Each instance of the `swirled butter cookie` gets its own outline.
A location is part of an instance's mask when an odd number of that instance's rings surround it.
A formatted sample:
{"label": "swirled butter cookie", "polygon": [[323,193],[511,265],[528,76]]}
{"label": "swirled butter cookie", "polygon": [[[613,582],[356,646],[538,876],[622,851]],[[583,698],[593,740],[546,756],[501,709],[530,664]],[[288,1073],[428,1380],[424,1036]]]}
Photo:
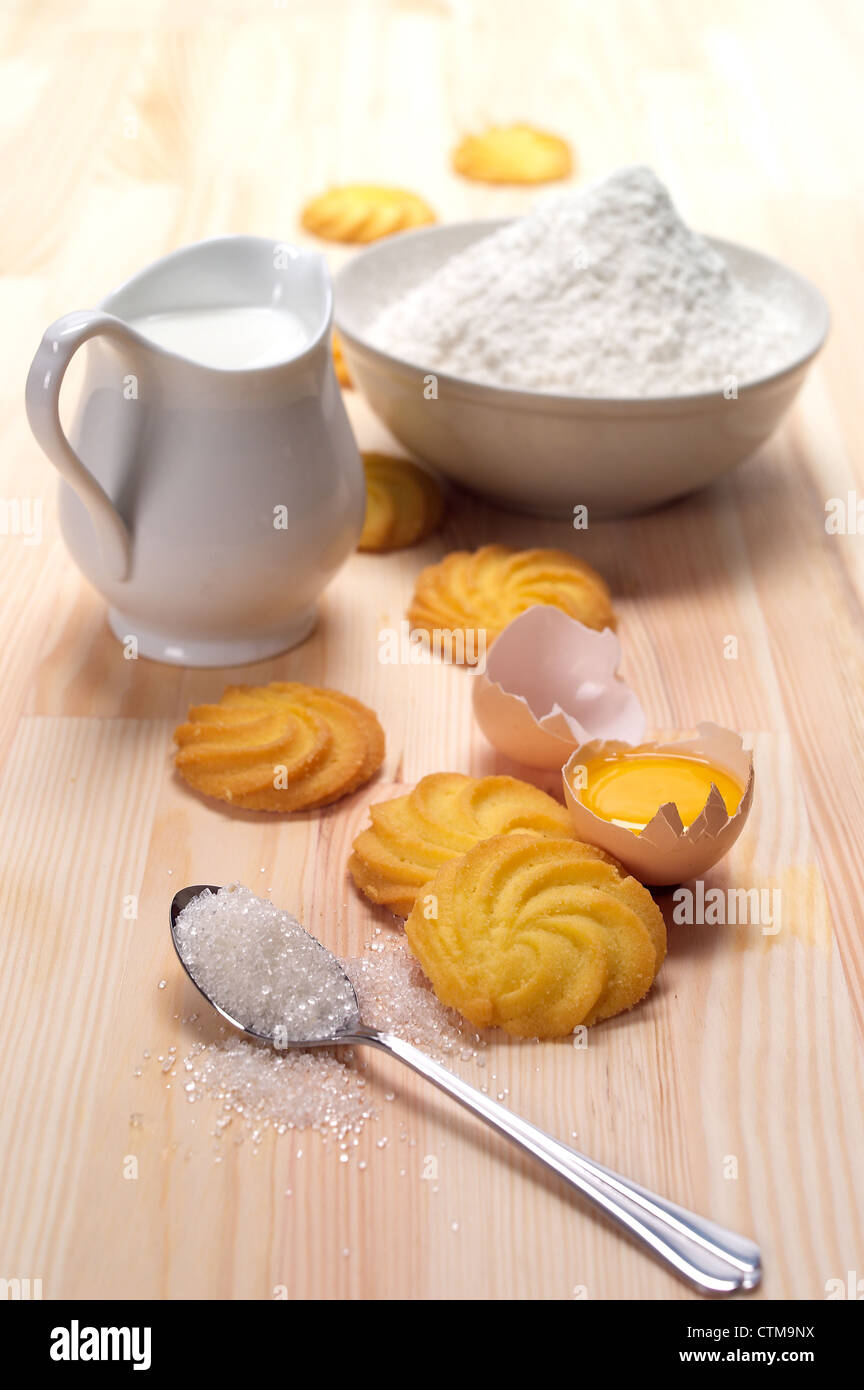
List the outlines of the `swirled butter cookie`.
{"label": "swirled butter cookie", "polygon": [[186,722],[175,730],[175,764],[180,775],[197,791],[245,809],[288,812],[322,807],[353,791],[367,781],[382,764],[385,750],[384,733],[373,711],[342,692],[295,683],[275,682],[262,687],[228,686],[218,703],[191,707]]}
{"label": "swirled butter cookie", "polygon": [[379,552],[403,548],[419,542],[437,528],[443,515],[443,493],[434,478],[409,460],[377,453],[363,453],[367,492],[366,513],[358,550]]}
{"label": "swirled butter cookie", "polygon": [[453,551],[440,562],[421,570],[407,615],[413,627],[431,632],[442,631],[485,632],[488,645],[511,620],[534,605],[553,605],[595,630],[616,626],[608,586],[592,568],[569,553],[553,549],[513,550],[501,545],[487,545],[473,552]]}
{"label": "swirled butter cookie", "polygon": [[[550,836],[558,839],[571,834],[569,814],[559,802],[530,784],[506,775],[476,778],[458,773],[438,773],[425,776],[409,793],[370,806],[371,825],[355,838],[348,866],[355,883],[367,898],[403,917],[409,914],[419,893],[442,865],[457,857],[488,836],[512,832],[528,832],[537,837]],[[590,851],[603,858],[603,851]]]}
{"label": "swirled butter cookie", "polygon": [[586,847],[572,839],[545,839],[513,834],[484,839],[463,856],[444,865],[429,883],[405,923],[407,939],[440,1000],[478,1027],[497,1026],[518,1037],[552,1037],[568,1035],[579,1024],[593,1024],[632,1007],[647,993],[666,954],[665,920],[647,889],[607,859],[587,856]]}
{"label": "swirled butter cookie", "polygon": [[324,239],[343,242],[367,243],[403,230],[435,222],[436,216],[430,206],[418,195],[400,188],[356,184],[332,188],[308,202],[301,212],[301,222],[304,229]]}
{"label": "swirled butter cookie", "polygon": [[570,145],[561,138],[525,124],[516,124],[506,127],[492,127],[481,133],[465,136],[453,153],[453,168],[467,178],[483,182],[523,184],[540,183],[565,178],[572,172],[573,160]]}

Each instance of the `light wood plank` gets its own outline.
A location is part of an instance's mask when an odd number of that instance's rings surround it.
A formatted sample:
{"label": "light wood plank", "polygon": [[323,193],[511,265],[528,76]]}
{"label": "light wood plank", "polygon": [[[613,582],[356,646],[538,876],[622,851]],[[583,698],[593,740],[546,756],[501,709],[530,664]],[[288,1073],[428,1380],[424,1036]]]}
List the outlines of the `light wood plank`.
{"label": "light wood plank", "polygon": [[[859,406],[862,277],[859,72],[864,61],[864,13],[854,0],[709,4],[704,0],[546,0],[465,6],[410,0],[248,6],[243,0],[21,3],[0,14],[0,141],[6,174],[0,196],[0,314],[15,330],[0,337],[0,497],[41,507],[41,542],[0,536],[0,841],[3,845],[4,1190],[0,1194],[0,1275],[43,1277],[46,1296],[269,1297],[280,1284],[296,1297],[492,1297],[689,1298],[689,1293],[468,1118],[382,1059],[369,1058],[369,1087],[381,1108],[346,1165],[313,1133],[230,1147],[213,1163],[211,1103],[190,1104],[142,1054],[188,1044],[188,992],[172,960],[165,913],[176,885],[230,875],[267,888],[337,950],[358,955],[383,922],[344,881],[346,852],[371,800],[436,769],[510,770],[472,726],[468,672],[381,666],[378,631],[401,620],[418,569],[452,548],[486,543],[574,545],[567,526],[523,520],[457,495],[442,534],[399,556],[355,556],[328,592],[317,632],[300,650],[244,671],[242,679],[298,678],[340,686],[374,706],[388,732],[388,755],[379,781],[326,814],[284,822],[230,815],[187,794],[170,771],[170,732],[191,701],[212,696],[238,672],[185,672],[122,659],[99,601],[70,566],[57,531],[53,474],[30,438],[20,405],[23,379],[41,331],[59,313],[92,303],[139,266],[183,241],[228,230],[299,238],[300,203],[330,181],[366,178],[415,186],[449,219],[523,211],[536,193],[468,185],[449,172],[448,149],[467,125],[525,118],[572,136],[586,178],[624,162],[647,161],[670,183],[692,224],[786,258],[824,287],[834,314],[832,337],[789,420],[755,460],[707,492],[646,517],[590,526],[577,548],[610,579],[620,613],[626,672],[657,726],[684,727],[708,717],[754,734],[758,799],[745,835],[710,883],[781,891],[783,929],[676,926],[659,986],[642,1008],[593,1032],[588,1049],[493,1042],[482,1067],[455,1062],[470,1077],[507,1092],[508,1104],[615,1167],[759,1238],[766,1257],[765,1297],[823,1297],[826,1280],[860,1268],[864,987],[862,816],[864,542],[825,533],[825,501],[864,488],[864,426]],[[348,404],[362,446],[388,446],[387,434],[353,393]],[[438,1183],[422,1180],[426,1156],[438,1159]],[[138,1157],[139,1179],[123,1180],[125,1155]],[[128,895],[140,902],[136,922],[121,917]],[[723,659],[727,635],[738,637],[738,659]],[[350,253],[326,247],[334,269]]]}

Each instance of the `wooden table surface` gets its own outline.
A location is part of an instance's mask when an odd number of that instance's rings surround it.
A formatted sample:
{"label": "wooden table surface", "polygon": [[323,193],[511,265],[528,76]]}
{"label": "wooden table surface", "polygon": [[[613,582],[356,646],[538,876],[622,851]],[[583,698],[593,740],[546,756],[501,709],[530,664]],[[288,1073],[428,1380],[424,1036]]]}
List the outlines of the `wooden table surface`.
{"label": "wooden table surface", "polygon": [[[591,1034],[588,1048],[498,1042],[486,1064],[511,1106],[609,1165],[762,1242],[766,1297],[825,1298],[827,1281],[864,1276],[861,1183],[864,1150],[862,768],[864,540],[826,531],[826,502],[864,488],[859,338],[864,309],[860,140],[864,10],[854,0],[582,3],[482,4],[154,0],[5,3],[0,8],[0,135],[4,144],[0,237],[3,697],[0,703],[0,854],[3,876],[1,1277],[41,1278],[44,1297],[639,1298],[695,1296],[482,1128],[383,1058],[370,1059],[369,1089],[383,1116],[367,1125],[347,1165],[313,1132],[228,1147],[214,1164],[207,1101],[191,1107],[156,1067],[135,1078],[143,1050],[183,1049],[190,996],[172,957],[165,913],[173,889],[188,881],[261,880],[335,950],[359,955],[381,921],[342,878],[350,838],[387,785],[448,767],[478,774],[505,768],[472,726],[467,671],[380,666],[376,632],[400,620],[417,570],[449,549],[488,542],[570,545],[600,569],[614,589],[628,676],[657,726],[685,728],[706,717],[749,733],[757,753],[757,801],[745,834],[711,883],[781,891],[782,927],[672,927],[670,957],[647,1003]],[[637,160],[655,167],[693,225],[779,255],[821,285],[834,312],[833,335],[786,424],[758,456],[716,487],[644,518],[592,524],[584,535],[457,497],[443,532],[420,548],[385,557],[354,556],[327,594],[316,635],[290,655],[239,672],[187,671],[126,659],[106,627],[105,608],[67,559],[56,522],[54,473],[29,435],[22,408],[24,375],[43,328],[61,312],[90,305],[137,268],[176,245],[217,232],[253,232],[299,240],[298,206],[331,181],[385,180],[417,189],[447,218],[520,212],[536,194],[460,182],[447,168],[456,136],[479,123],[516,118],[538,122],[573,139],[584,179]],[[188,795],[171,774],[170,732],[189,704],[237,680],[300,679],[345,688],[377,709],[389,739],[382,780],[324,814],[291,820],[231,816]],[[382,429],[353,396],[349,404],[361,446],[387,442]],[[429,1157],[437,1159],[437,1183],[422,1180]],[[15,516],[41,520],[28,536]]]}

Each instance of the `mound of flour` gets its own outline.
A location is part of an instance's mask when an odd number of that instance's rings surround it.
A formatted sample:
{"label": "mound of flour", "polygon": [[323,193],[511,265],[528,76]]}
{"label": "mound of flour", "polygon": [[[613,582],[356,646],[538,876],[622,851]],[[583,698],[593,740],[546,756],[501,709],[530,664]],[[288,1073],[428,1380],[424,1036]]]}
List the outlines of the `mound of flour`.
{"label": "mound of flour", "polygon": [[681,221],[665,187],[647,167],[625,167],[600,183],[545,201],[529,214],[470,246],[378,315],[368,333],[373,345],[424,367],[493,385],[587,396],[656,396],[719,389],[733,376],[740,384],[782,367],[794,350],[795,322],[777,289],[758,297],[733,277],[724,260]]}

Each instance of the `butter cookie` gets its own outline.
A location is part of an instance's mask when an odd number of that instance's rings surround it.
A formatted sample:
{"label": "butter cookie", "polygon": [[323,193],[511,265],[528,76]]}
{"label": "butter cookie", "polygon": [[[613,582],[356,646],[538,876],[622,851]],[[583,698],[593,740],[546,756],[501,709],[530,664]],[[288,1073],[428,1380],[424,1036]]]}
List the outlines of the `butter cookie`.
{"label": "butter cookie", "polygon": [[175,730],[175,767],[188,784],[201,793],[249,810],[291,812],[324,806],[344,796],[368,781],[381,765],[385,750],[385,737],[375,713],[355,699],[340,692],[293,682],[274,682],[263,687],[228,686],[218,703],[191,707],[187,721]]}
{"label": "butter cookie", "polygon": [[428,884],[404,925],[409,944],[441,1001],[480,1028],[497,1026],[516,1036],[545,1038],[569,1035],[579,1024],[592,1025],[632,1007],[648,992],[665,957],[666,933],[663,916],[647,889],[609,860],[586,853],[587,847],[571,838],[558,840],[511,834],[485,839],[461,857],[445,864]]}
{"label": "butter cookie", "polygon": [[[485,837],[512,832],[529,832],[534,836],[560,839],[571,833],[569,814],[559,802],[533,785],[506,775],[478,778],[447,772],[425,776],[409,793],[370,806],[371,825],[355,838],[348,868],[357,886],[370,900],[404,917],[410,912],[419,893],[442,865],[461,855]],[[606,857],[601,850],[590,851],[600,857]]]}

